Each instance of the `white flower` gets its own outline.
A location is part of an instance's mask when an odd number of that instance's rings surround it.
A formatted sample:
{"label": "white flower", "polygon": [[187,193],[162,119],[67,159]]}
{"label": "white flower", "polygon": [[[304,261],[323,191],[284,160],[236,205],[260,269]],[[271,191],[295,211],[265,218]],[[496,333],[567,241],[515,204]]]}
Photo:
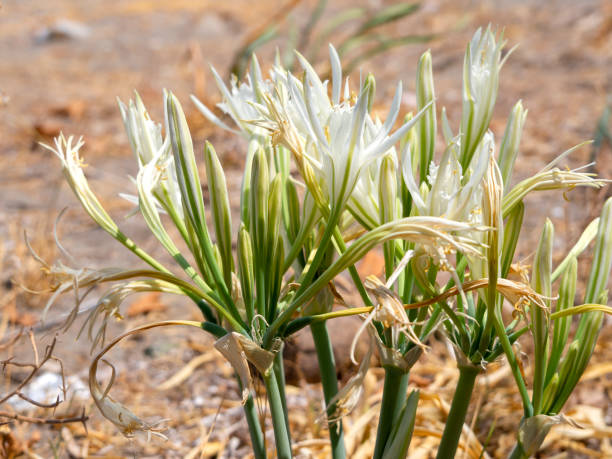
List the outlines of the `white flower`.
{"label": "white flower", "polygon": [[55,144],[55,148],[44,144],[42,146],[52,151],[61,160],[63,172],[66,180],[86,211],[95,222],[106,231],[116,238],[120,233],[118,227],[108,214],[91,190],[83,171],[85,165],[79,154],[80,148],[85,144],[81,137],[74,145],[72,136],[67,138],[61,134],[54,139]]}
{"label": "white flower", "polygon": [[150,119],[147,111],[138,93],[135,93],[135,100],[130,99],[127,106],[122,101],[118,99],[118,103],[126,132],[130,141],[130,145],[139,163],[145,164],[151,161],[162,148],[167,149],[169,144],[162,137],[162,125]]}
{"label": "white flower", "polygon": [[317,187],[313,195],[322,195],[326,205],[345,206],[361,174],[370,164],[390,150],[394,145],[418,120],[429,105],[392,134],[391,130],[399,112],[402,90],[399,82],[388,116],[384,124],[374,123],[368,113],[374,90],[374,77],[368,76],[361,86],[357,100],[352,101],[348,87],[348,79],[344,87],[344,96],[341,101],[342,78],[340,62],[336,51],[330,45],[330,54],[332,70],[332,82],[331,99],[327,92],[327,82],[322,82],[312,67],[299,53],[298,58],[305,72],[304,83],[300,82],[290,75],[284,80],[288,87],[283,87],[279,78],[277,82],[276,97],[265,98],[266,106],[261,109],[262,115],[272,131],[275,139],[289,148],[300,163],[302,159],[312,171],[313,179],[303,177],[310,188]]}
{"label": "white flower", "polygon": [[[479,238],[485,247],[483,251],[483,257],[467,256],[472,279],[488,278],[496,281],[500,274],[504,228],[503,224],[502,211],[503,181],[500,170],[495,159],[492,147],[489,154],[487,171],[482,182],[482,223],[491,230],[484,233],[474,234],[474,238]],[[486,296],[481,292],[484,300]]]}
{"label": "white flower", "polygon": [[364,380],[369,369],[374,346],[373,341],[380,338],[374,337],[374,333],[370,333],[370,341],[367,352],[359,365],[357,373],[350,378],[347,382],[330,400],[327,404],[326,409],[317,420],[317,422],[323,422],[326,418],[329,423],[336,422],[352,412],[356,407],[364,391]]}
{"label": "white flower", "polygon": [[[88,324],[88,337],[92,344],[91,348],[92,352],[98,345],[104,344],[108,321],[112,318],[119,320],[123,319],[120,309],[121,305],[128,296],[135,293],[146,292],[162,292],[178,294],[183,294],[179,287],[172,283],[156,279],[145,279],[141,280],[134,280],[118,284],[109,289],[99,300],[83,324],[76,339],[78,339]],[[98,325],[98,329],[94,332],[95,325]]]}
{"label": "white flower", "polygon": [[167,437],[160,432],[166,429],[158,425],[165,420],[150,422],[140,418],[129,409],[112,398],[108,393],[115,379],[115,368],[108,362],[104,360],[111,368],[112,372],[111,379],[104,391],[97,381],[96,377],[98,358],[91,363],[89,374],[89,385],[92,396],[96,405],[104,417],[115,425],[120,430],[122,434],[128,438],[134,437],[137,432],[146,432],[149,439],[153,435],[161,438],[167,441]]}
{"label": "white flower", "polygon": [[[162,134],[162,125],[151,120],[141,99],[136,92],[134,100],[130,100],[127,106],[119,100],[118,102],[130,144],[141,169],[151,165],[158,168],[160,177],[152,191],[155,198],[155,205],[171,214],[176,214],[179,218],[183,219],[183,209],[173,156],[168,135],[163,139]],[[125,194],[119,195],[130,202],[139,202],[137,197]],[[168,98],[165,93],[164,99]]]}
{"label": "white flower", "polygon": [[161,200],[158,197],[164,189],[164,178],[170,169],[174,170],[174,167],[170,168],[173,158],[171,154],[161,152],[148,163],[141,166],[136,179],[138,191],[138,205],[141,213],[150,230],[173,257],[180,253],[180,252],[168,234],[160,218],[158,204]]}
{"label": "white flower", "polygon": [[589,165],[586,165],[572,170],[566,169],[567,170],[559,169],[556,165],[569,154],[584,144],[583,143],[569,149],[554,160],[539,172],[515,185],[503,198],[503,218],[507,217],[514,207],[520,203],[526,195],[534,191],[556,190],[559,189],[568,192],[579,186],[583,186],[595,188],[601,188],[605,183],[609,183],[611,180],[596,178],[596,174],[584,172],[580,171]]}
{"label": "white flower", "polygon": [[[412,197],[412,213],[416,215],[444,218],[470,225],[474,228],[464,236],[482,247],[486,236],[482,233],[483,227],[482,203],[483,195],[483,179],[494,148],[493,133],[487,132],[478,146],[472,163],[464,174],[458,158],[459,139],[452,140],[444,153],[439,165],[431,163],[427,179],[428,183],[422,182],[420,191],[414,179],[410,154],[410,143],[406,145],[402,154],[402,170],[404,182]],[[449,271],[458,283],[457,275],[447,256],[454,252],[425,245],[416,245],[415,266],[423,276],[430,258],[441,270]],[[481,261],[482,253],[478,251],[469,253],[470,258],[476,263]]]}
{"label": "white flower", "polygon": [[505,43],[501,36],[497,38],[489,25],[486,30],[478,29],[474,35],[467,48],[464,60],[463,77],[463,107],[461,125],[461,147],[460,162],[464,168],[470,163],[478,144],[488,128],[491,119],[497,96],[499,80],[499,72],[504,62],[501,58],[501,51]]}
{"label": "white flower", "polygon": [[363,169],[354,189],[347,206],[351,213],[360,224],[366,228],[370,229],[375,227],[382,223],[380,219],[380,195],[379,191],[381,184],[381,176],[380,172],[383,164],[386,158],[394,162],[397,162],[395,150],[393,147],[389,152],[373,161],[369,166]]}
{"label": "white flower", "polygon": [[482,192],[482,181],[486,171],[489,158],[494,148],[493,134],[489,131],[485,135],[478,147],[471,165],[464,175],[458,156],[459,145],[457,140],[449,144],[438,166],[431,163],[427,179],[430,187],[423,196],[414,179],[412,170],[409,144],[407,144],[402,153],[402,171],[405,184],[410,192],[417,215],[442,217],[454,220],[476,224],[482,222],[481,210]]}
{"label": "white flower", "polygon": [[[200,112],[210,121],[221,128],[237,134],[241,134],[248,138],[253,137],[267,136],[266,130],[251,122],[259,118],[259,112],[254,105],[261,103],[262,94],[270,91],[272,84],[270,80],[264,80],[256,58],[254,54],[250,70],[245,82],[239,83],[233,74],[229,89],[225,84],[215,69],[210,67],[218,87],[223,96],[223,101],[217,104],[218,108],[231,117],[238,129],[232,128],[220,119],[205,105],[192,94],[191,98]],[[273,76],[284,73],[278,66],[273,72]]]}

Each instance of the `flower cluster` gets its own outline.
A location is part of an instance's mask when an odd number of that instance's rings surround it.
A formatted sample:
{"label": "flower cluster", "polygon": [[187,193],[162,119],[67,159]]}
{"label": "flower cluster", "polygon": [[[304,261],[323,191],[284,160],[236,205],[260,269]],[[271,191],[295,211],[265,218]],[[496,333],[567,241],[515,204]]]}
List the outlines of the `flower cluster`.
{"label": "flower cluster", "polygon": [[[276,62],[266,79],[255,56],[246,80],[225,85],[216,71],[212,71],[221,93],[220,116],[193,96],[194,104],[210,122],[248,141],[237,223],[233,220],[225,173],[213,145],[206,143],[203,154],[210,209],[206,209],[195,148],[181,103],[171,92],[163,92],[164,125],[152,121],[140,97],[119,105],[130,145],[138,164],[135,195],[122,195],[137,205],[137,213],[177,264],[169,269],[125,235],[106,212],[88,185],[79,151],[84,142],[59,137],[53,150],[61,161],[66,179],[92,220],[149,265],[149,269],[96,271],[44,265],[57,279],[56,294],[74,289],[78,300],[68,322],[75,320],[82,300],[78,288],[113,282],[84,323],[95,347],[104,343],[107,320],[121,317],[121,303],[132,293],[155,291],[188,296],[202,312],[202,322],[168,321],[137,328],[112,341],[95,357],[89,372],[92,394],[103,415],[128,436],[139,430],[158,433],[154,423],[142,421],[107,395],[113,379],[103,391],[96,379],[97,365],[102,356],[125,336],[160,326],[195,325],[217,337],[215,347],[234,366],[257,459],[267,457],[261,424],[256,411],[251,371],[256,371],[264,378],[279,458],[292,456],[284,388],[282,349],[285,338],[305,327],[311,328],[319,358],[333,458],[345,458],[341,418],[357,403],[373,347],[377,345],[385,370],[385,389],[373,458],[405,457],[414,423],[418,391],[407,396],[408,372],[425,351],[434,330],[440,330],[452,347],[461,374],[437,457],[454,457],[476,376],[502,354],[509,361],[528,419],[557,415],[589,362],[607,299],[606,281],[611,269],[612,200],[606,204],[601,219],[589,226],[575,248],[555,270],[552,265],[553,224],[547,221],[534,260],[531,284],[508,279],[525,211],[523,200],[531,191],[570,190],[577,186],[600,187],[605,181],[581,171],[556,168],[572,148],[535,175],[511,187],[511,177],[527,112],[519,101],[512,110],[499,149],[489,126],[497,95],[503,40],[489,28],[477,31],[467,49],[464,62],[462,113],[456,136],[444,111],[438,124],[431,55],[428,51],[419,60],[416,82],[416,114],[407,114],[394,130],[402,109],[402,86],[399,82],[384,121],[371,113],[377,85],[372,74],[360,79],[354,92],[334,47],[329,47],[331,81],[323,80],[304,57],[296,53],[303,72],[296,76]],[[342,315],[362,315],[372,346],[346,388],[339,390],[326,321]],[[595,238],[595,258],[584,306],[574,306],[576,257]],[[536,352],[532,397],[511,345],[527,331],[533,335]],[[354,265],[376,246],[383,246],[386,279],[361,279]],[[364,306],[347,305],[333,285],[336,277],[348,270]],[[518,435],[517,454],[534,451],[539,445],[525,439],[542,437],[538,422],[528,421]],[[576,337],[568,346],[571,315],[582,314]],[[515,307],[512,322],[505,323],[501,308],[506,300]],[[551,284],[562,277],[556,308]],[[182,241],[174,241],[166,227],[174,225]],[[348,306],[346,310],[333,310],[334,302]],[[434,160],[437,142],[442,156]]]}

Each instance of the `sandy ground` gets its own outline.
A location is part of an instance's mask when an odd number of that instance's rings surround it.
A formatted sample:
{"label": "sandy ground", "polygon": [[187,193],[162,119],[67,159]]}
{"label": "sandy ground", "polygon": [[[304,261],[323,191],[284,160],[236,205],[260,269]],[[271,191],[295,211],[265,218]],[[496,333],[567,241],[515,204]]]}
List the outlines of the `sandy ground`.
{"label": "sandy ground", "polygon": [[[25,252],[21,232],[27,229],[35,249],[48,258],[59,256],[49,231],[61,209],[69,207],[58,229],[63,244],[81,267],[134,266],[139,262],[88,220],[62,180],[59,162],[38,143],[49,143],[58,132],[85,137],[86,172],[97,195],[130,236],[163,259],[164,254],[149,237],[142,222],[124,218],[131,206],[116,195],[133,187],[128,176],[136,171],[114,98],[128,99],[135,88],[141,95],[154,119],[162,119],[161,89],[171,88],[183,102],[198,145],[210,139],[222,157],[233,197],[237,195],[245,146],[207,124],[187,99],[194,92],[211,104],[220,100],[207,67],[210,62],[225,76],[234,54],[268,15],[288,3],[280,0],[242,1],[135,0],[128,2],[49,0],[8,0],[0,8],[0,222],[3,325],[6,337],[21,325],[36,325],[46,298],[24,294],[17,286],[18,281],[38,290],[46,287],[37,265]],[[415,110],[414,76],[419,55],[428,48],[432,50],[438,107],[446,106],[452,126],[458,126],[461,107],[461,70],[465,45],[475,29],[490,22],[502,28],[510,46],[519,45],[503,68],[497,106],[491,127],[499,140],[512,105],[520,98],[529,111],[516,180],[537,171],[561,151],[593,137],[608,96],[612,93],[612,7],[607,1],[469,1],[435,0],[426,2],[417,13],[387,28],[390,34],[434,34],[435,39],[394,49],[363,63],[361,69],[377,76],[377,110],[386,111],[397,78],[404,82],[403,111]],[[3,442],[14,441],[14,451],[46,457],[242,457],[248,453],[248,436],[231,370],[211,348],[212,341],[199,333],[165,330],[132,339],[110,356],[119,374],[112,394],[145,417],[169,418],[168,442],[125,439],[100,417],[88,398],[61,405],[57,413],[67,415],[84,406],[91,416],[87,432],[78,424],[55,429],[15,423],[2,427]],[[611,457],[612,418],[611,327],[606,324],[591,368],[565,410],[587,426],[583,431],[556,429],[540,457]],[[544,218],[550,215],[556,226],[555,246],[560,257],[599,209],[610,187],[600,192],[573,191],[565,202],[559,194],[543,193],[528,199],[524,236],[518,257],[531,255]],[[420,415],[410,457],[432,457],[457,374],[444,346],[434,345],[429,356],[413,370],[412,383],[423,391]],[[492,457],[503,457],[513,443],[512,432],[520,419],[519,400],[502,365],[493,366],[482,381],[476,416],[472,415],[474,433]],[[327,457],[324,431],[314,423],[321,408],[319,385],[298,379],[289,388],[289,403],[296,413],[292,426],[300,457]],[[372,417],[376,415],[382,387],[381,370],[373,369],[367,378],[364,404],[346,420],[351,457],[367,457],[372,448]],[[133,313],[110,329],[111,334],[157,318],[197,318],[193,308],[172,298],[147,296],[129,305]],[[89,350],[86,340],[74,341],[81,319],[71,331],[58,337],[57,353],[64,363],[67,374],[86,382]],[[596,172],[612,178],[612,152],[608,146],[597,150],[586,147],[573,154],[566,164],[572,168],[597,159]],[[354,5],[375,9],[393,2],[336,0],[328,2],[332,14]],[[301,1],[288,21],[299,29],[315,2]],[[186,380],[164,391],[158,387],[191,361]],[[284,40],[275,40],[257,52],[265,68]],[[48,35],[61,20],[76,21],[70,38]],[[8,351],[27,361],[31,356],[26,339]],[[71,297],[60,301],[50,319],[70,307]],[[40,333],[41,348],[55,335],[52,329]],[[376,256],[372,258],[361,270],[376,271]],[[331,39],[342,39],[342,31]]]}

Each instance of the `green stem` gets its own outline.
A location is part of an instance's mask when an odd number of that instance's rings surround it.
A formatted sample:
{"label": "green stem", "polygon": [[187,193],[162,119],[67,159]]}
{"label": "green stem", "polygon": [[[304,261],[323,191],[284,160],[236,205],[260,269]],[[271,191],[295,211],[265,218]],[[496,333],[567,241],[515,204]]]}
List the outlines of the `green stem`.
{"label": "green stem", "polygon": [[[117,235],[113,235],[118,241],[152,267],[160,272],[168,274],[172,274],[170,270],[169,270],[159,262],[138,246],[129,238],[119,231]],[[207,304],[201,301],[200,295],[195,295],[187,291],[182,287],[181,287],[185,292],[198,306],[203,313],[207,320],[211,321],[215,320],[215,318]],[[207,286],[204,282],[204,285],[198,283],[198,285],[206,290]]]}
{"label": "green stem", "polygon": [[[335,410],[335,405],[330,406],[330,401],[338,393],[338,382],[332,344],[326,326],[326,322],[313,322],[310,326],[317,354],[325,402],[327,409],[327,415],[333,414]],[[336,420],[328,423],[330,440],[332,449],[332,457],[335,459],[344,459],[346,454],[344,442],[342,420]]]}
{"label": "green stem", "polygon": [[131,239],[124,235],[122,232],[118,231],[117,234],[110,233],[116,240],[122,244],[140,258],[155,269],[160,271],[169,273],[170,271],[166,269],[163,265],[134,243]]}
{"label": "green stem", "polygon": [[480,369],[471,365],[459,365],[459,378],[449,413],[436,458],[441,459],[454,458],[459,442],[470,401],[477,375],[479,374]]}
{"label": "green stem", "polygon": [[[438,305],[434,305],[433,309],[422,330],[420,325],[415,326],[415,332],[421,341],[424,341],[438,323],[438,318],[442,312],[442,308]],[[416,323],[417,324],[426,319],[423,317],[417,317]]]}
{"label": "green stem", "polygon": [[[374,306],[360,278],[355,265],[348,266],[349,273],[364,303],[369,306]],[[337,226],[334,232],[334,240],[339,249],[339,253],[341,254],[346,252],[347,248],[346,244]]]}
{"label": "green stem", "polygon": [[290,428],[288,415],[288,411],[286,399],[285,378],[284,366],[283,357],[283,353],[284,343],[283,346],[276,354],[273,365],[278,387],[279,387],[280,395],[284,413],[287,432],[289,432]]}
{"label": "green stem", "polygon": [[285,258],[282,271],[285,272],[289,269],[295,260],[300,254],[304,248],[305,243],[315,222],[314,219],[316,212],[312,212],[307,221],[301,223],[298,233],[293,241],[290,249],[288,254]]}
{"label": "green stem", "polygon": [[375,447],[373,455],[373,459],[380,459],[384,451],[390,434],[405,403],[409,374],[401,369],[393,366],[384,366],[385,372],[383,395],[381,406]]}
{"label": "green stem", "polygon": [[524,417],[527,418],[533,416],[533,406],[531,403],[523,377],[515,354],[512,348],[512,345],[504,327],[499,310],[495,314],[494,328],[507,359],[521,397],[524,409]]}
{"label": "green stem", "polygon": [[[303,304],[315,294],[324,285],[331,280],[324,277],[318,277],[313,281],[320,265],[326,253],[327,247],[330,242],[341,211],[337,209],[332,211],[327,223],[326,221],[327,226],[318,245],[314,258],[305,272],[303,272],[298,282],[300,286],[295,294],[291,303],[280,315],[273,320],[264,335],[263,342],[264,348],[268,347],[281,325],[287,322],[291,317],[297,308]],[[325,272],[330,271],[328,268]]]}
{"label": "green stem", "polygon": [[298,297],[311,286],[313,280],[318,271],[318,269],[327,253],[327,247],[333,235],[335,227],[338,221],[340,213],[337,209],[332,211],[326,225],[327,225],[316,250],[315,256],[306,271],[299,280],[300,286],[295,296]]}
{"label": "green stem", "polygon": [[267,455],[263,433],[261,427],[257,410],[254,401],[253,396],[249,395],[244,406],[244,410],[247,421],[255,459],[266,459]]}
{"label": "green stem", "polygon": [[291,444],[289,434],[285,420],[285,415],[282,400],[275,373],[274,368],[271,368],[268,373],[264,375],[264,379],[266,387],[273,427],[276,444],[277,455],[278,459],[292,459]]}
{"label": "green stem", "polygon": [[256,303],[257,313],[263,317],[267,317],[266,310],[266,299],[265,286],[264,288],[265,282],[264,276],[265,276],[264,270],[267,269],[263,266],[257,266],[257,270],[255,278],[256,288]]}
{"label": "green stem", "polygon": [[471,347],[469,345],[470,337],[465,324],[453,310],[444,299],[438,303],[438,304],[449,318],[456,328],[459,334],[460,343],[458,343],[462,349],[467,350]]}
{"label": "green stem", "polygon": [[523,452],[522,448],[517,444],[511,452],[509,456],[508,455],[508,459],[528,459],[527,455]]}

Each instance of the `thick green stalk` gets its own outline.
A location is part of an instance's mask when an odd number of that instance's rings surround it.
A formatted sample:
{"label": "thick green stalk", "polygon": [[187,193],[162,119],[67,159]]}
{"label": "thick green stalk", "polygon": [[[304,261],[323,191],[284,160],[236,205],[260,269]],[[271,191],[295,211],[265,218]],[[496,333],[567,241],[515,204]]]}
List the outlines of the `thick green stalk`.
{"label": "thick green stalk", "polygon": [[[325,402],[328,416],[335,411],[335,405],[330,406],[330,401],[338,393],[338,382],[332,344],[324,321],[319,322],[315,322],[310,326],[317,354]],[[330,440],[332,449],[332,457],[335,459],[344,459],[346,456],[344,441],[342,420],[328,422]]]}
{"label": "thick green stalk", "polygon": [[373,459],[380,459],[384,452],[389,436],[406,400],[406,396],[409,374],[401,369],[393,366],[385,366],[385,375],[382,401],[381,406]]}
{"label": "thick green stalk", "polygon": [[265,442],[259,419],[258,413],[254,401],[253,396],[249,395],[244,406],[244,410],[249,430],[254,456],[255,459],[266,459],[267,457]]}
{"label": "thick green stalk", "polygon": [[480,368],[469,365],[459,365],[459,378],[449,413],[436,458],[440,459],[454,458],[458,446],[464,423],[477,375],[479,374]]}
{"label": "thick green stalk", "polygon": [[290,438],[285,419],[285,415],[280,391],[275,374],[274,368],[271,368],[268,373],[264,375],[264,379],[266,387],[276,444],[277,455],[278,459],[291,459],[292,455]]}

